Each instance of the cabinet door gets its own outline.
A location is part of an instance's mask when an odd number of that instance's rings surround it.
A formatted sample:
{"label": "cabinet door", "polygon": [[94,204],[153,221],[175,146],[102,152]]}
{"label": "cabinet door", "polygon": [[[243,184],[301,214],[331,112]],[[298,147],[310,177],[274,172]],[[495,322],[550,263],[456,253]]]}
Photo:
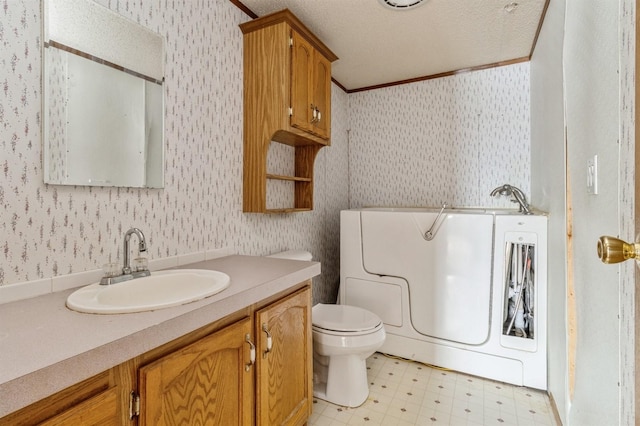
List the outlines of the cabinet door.
{"label": "cabinet door", "polygon": [[291,100],[292,114],[290,122],[292,126],[308,132],[312,130],[313,126],[312,122],[314,106],[310,89],[312,85],[313,48],[307,41],[294,31],[292,34],[293,44],[291,68]]}
{"label": "cabinet door", "polygon": [[316,51],[314,56],[313,94],[313,102],[318,112],[314,125],[314,132],[319,136],[325,139],[330,137],[331,100],[331,63],[326,58]]}
{"label": "cabinet door", "polygon": [[[258,344],[257,393],[256,402],[256,416],[258,425],[303,425],[311,415],[312,405],[312,346],[311,323],[311,289],[306,288],[259,311],[256,316],[256,333]],[[272,346],[268,352],[268,334],[271,335]]]}
{"label": "cabinet door", "polygon": [[114,387],[105,391],[94,397],[80,403],[58,415],[50,419],[39,424],[43,426],[76,425],[96,425],[104,426],[111,425],[116,426],[120,424],[118,405],[119,401],[118,396],[118,388]]}
{"label": "cabinet door", "polygon": [[253,367],[246,371],[245,366],[250,360],[249,346],[244,337],[252,332],[251,321],[247,318],[202,339],[180,350],[166,356],[144,367],[139,370],[140,414],[140,425],[251,425],[253,421],[253,379],[254,371]]}

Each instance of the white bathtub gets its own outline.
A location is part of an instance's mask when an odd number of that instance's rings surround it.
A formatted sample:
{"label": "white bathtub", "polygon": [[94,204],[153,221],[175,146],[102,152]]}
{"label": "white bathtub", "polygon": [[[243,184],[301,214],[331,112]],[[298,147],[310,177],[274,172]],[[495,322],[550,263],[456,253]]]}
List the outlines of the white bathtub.
{"label": "white bathtub", "polygon": [[[366,208],[341,212],[341,270],[340,303],[363,307],[379,315],[385,323],[388,338],[380,351],[403,357],[505,382],[546,390],[546,239],[547,217],[540,215],[522,215],[510,210],[462,209],[445,209],[439,217],[439,208]],[[512,301],[518,300],[525,274],[528,285],[526,295],[509,307],[509,295]],[[518,275],[514,258],[531,268]],[[522,306],[527,306],[526,327],[514,325],[522,321]],[[516,322],[516,306],[521,311]],[[518,257],[510,253],[528,253]],[[424,236],[431,230],[431,236]]]}

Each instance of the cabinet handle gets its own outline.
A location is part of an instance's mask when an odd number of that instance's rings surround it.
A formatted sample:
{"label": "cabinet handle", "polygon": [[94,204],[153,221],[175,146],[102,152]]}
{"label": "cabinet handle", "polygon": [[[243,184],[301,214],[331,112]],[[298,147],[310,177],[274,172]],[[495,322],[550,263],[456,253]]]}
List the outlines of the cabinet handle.
{"label": "cabinet handle", "polygon": [[245,371],[249,371],[252,365],[254,365],[256,360],[256,351],[254,343],[251,341],[250,334],[246,334],[245,337],[245,341],[249,344],[250,348],[250,362],[246,364],[245,365]]}
{"label": "cabinet handle", "polygon": [[266,358],[269,352],[271,352],[272,348],[273,341],[272,340],[272,336],[268,329],[266,324],[264,322],[262,325],[262,331],[266,333],[267,337],[266,349],[263,353],[263,358]]}
{"label": "cabinet handle", "polygon": [[317,110],[317,121],[318,123],[321,119],[321,114],[320,110]]}
{"label": "cabinet handle", "polygon": [[312,116],[311,123],[315,123],[317,120],[317,115],[318,111],[316,107],[312,104],[311,103]]}

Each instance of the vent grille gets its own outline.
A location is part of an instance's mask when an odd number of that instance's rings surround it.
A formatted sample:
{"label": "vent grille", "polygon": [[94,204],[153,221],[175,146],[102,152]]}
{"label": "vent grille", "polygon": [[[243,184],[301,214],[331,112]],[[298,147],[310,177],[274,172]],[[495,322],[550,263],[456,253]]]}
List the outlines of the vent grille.
{"label": "vent grille", "polygon": [[418,6],[425,2],[425,0],[379,0],[381,4],[388,8],[396,10],[407,10]]}

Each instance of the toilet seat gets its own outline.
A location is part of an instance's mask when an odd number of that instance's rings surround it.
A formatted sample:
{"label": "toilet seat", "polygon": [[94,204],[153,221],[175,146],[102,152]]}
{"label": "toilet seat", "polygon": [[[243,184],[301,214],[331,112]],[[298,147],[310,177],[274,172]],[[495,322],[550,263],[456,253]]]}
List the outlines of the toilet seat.
{"label": "toilet seat", "polygon": [[383,328],[383,324],[380,318],[371,312],[355,306],[327,304],[317,304],[312,309],[312,327],[315,331],[323,333],[341,335],[360,335],[373,333]]}

